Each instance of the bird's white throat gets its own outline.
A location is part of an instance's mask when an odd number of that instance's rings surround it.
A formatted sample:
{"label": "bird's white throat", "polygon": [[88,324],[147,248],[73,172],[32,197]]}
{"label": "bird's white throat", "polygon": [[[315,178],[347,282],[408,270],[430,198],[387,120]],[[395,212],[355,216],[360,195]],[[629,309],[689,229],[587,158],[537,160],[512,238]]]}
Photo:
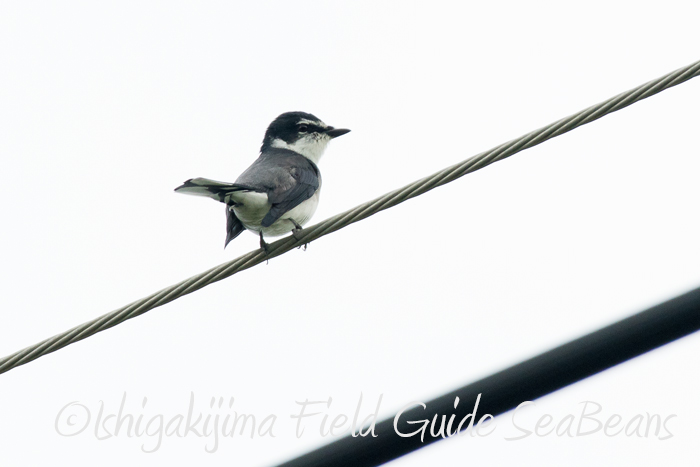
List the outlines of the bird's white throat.
{"label": "bird's white throat", "polygon": [[317,165],[331,139],[328,135],[322,134],[308,134],[290,144],[279,138],[276,138],[272,141],[271,146],[277,148],[282,148],[291,150],[307,158]]}

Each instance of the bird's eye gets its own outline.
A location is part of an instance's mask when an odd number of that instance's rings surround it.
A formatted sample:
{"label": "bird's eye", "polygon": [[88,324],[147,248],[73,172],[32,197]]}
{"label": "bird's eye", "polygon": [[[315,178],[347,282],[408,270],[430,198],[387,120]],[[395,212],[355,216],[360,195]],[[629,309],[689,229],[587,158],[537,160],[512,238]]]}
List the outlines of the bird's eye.
{"label": "bird's eye", "polygon": [[302,124],[298,126],[298,131],[302,133],[304,133],[308,131],[308,126],[304,124]]}

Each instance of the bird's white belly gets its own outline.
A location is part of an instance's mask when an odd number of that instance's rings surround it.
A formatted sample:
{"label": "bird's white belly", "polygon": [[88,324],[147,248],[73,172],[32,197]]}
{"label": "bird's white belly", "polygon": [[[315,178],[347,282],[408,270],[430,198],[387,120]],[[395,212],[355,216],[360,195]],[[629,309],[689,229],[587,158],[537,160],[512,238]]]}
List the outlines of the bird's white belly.
{"label": "bird's white belly", "polygon": [[[263,236],[278,236],[286,234],[295,228],[294,222],[302,226],[308,222],[315,212],[318,205],[320,190],[318,188],[311,198],[304,201],[291,210],[286,212],[276,221],[268,227],[262,227],[261,222],[271,207],[266,194],[249,192],[246,194],[245,199],[235,200],[241,204],[233,207],[233,211],[246,229],[257,232],[262,230]],[[293,223],[290,219],[294,219]]]}

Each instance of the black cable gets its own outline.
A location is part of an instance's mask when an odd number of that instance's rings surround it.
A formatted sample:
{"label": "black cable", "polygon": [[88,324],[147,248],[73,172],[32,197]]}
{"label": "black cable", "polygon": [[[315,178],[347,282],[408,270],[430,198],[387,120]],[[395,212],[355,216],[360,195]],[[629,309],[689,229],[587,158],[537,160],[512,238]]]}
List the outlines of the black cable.
{"label": "black cable", "polygon": [[[426,410],[419,406],[402,413],[396,428],[403,434],[415,433],[422,425],[418,424],[409,425],[407,421],[430,420],[437,415],[436,436],[432,436],[428,426],[423,443],[419,434],[409,437],[400,437],[394,429],[394,417],[377,423],[374,432],[378,437],[345,437],[280,465],[279,467],[318,467],[322,466],[343,467],[366,467],[380,465],[441,439],[438,430],[443,414],[448,421],[454,413],[453,433],[461,420],[473,411],[477,398],[481,394],[476,416],[477,422],[485,414],[498,415],[514,408],[524,401],[531,401],[687,335],[700,329],[700,287],[687,293],[551,350],[428,402]],[[455,397],[460,397],[459,405],[454,409]],[[469,419],[462,428],[467,428]]]}

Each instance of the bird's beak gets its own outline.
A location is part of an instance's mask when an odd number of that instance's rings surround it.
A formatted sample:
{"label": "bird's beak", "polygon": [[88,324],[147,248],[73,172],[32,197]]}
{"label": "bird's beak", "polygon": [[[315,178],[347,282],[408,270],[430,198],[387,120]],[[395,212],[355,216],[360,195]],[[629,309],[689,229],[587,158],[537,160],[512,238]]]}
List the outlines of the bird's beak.
{"label": "bird's beak", "polygon": [[337,129],[333,127],[328,127],[325,133],[331,137],[331,138],[335,138],[345,134],[351,131],[352,130],[347,129],[343,129],[341,128]]}

